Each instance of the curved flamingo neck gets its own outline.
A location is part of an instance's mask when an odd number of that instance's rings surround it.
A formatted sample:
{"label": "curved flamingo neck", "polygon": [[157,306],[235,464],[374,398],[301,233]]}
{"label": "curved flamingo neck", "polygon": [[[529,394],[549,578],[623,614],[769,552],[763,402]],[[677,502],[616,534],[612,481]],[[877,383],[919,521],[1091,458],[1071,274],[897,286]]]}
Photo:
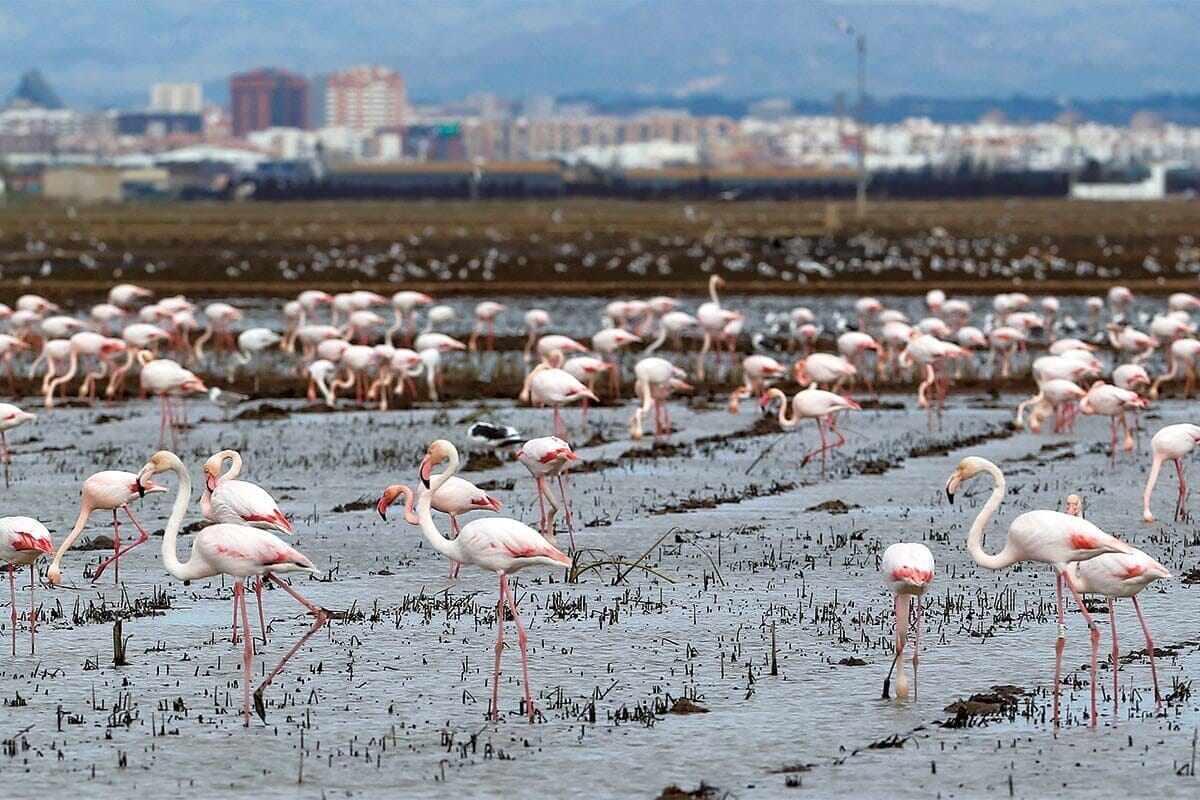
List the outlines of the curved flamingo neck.
{"label": "curved flamingo neck", "polygon": [[189,504],[192,485],[187,469],[177,456],[169,454],[169,469],[177,475],[179,479],[176,498],[164,534],[161,550],[164,567],[173,577],[184,581],[198,579],[213,573],[190,554],[188,562],[180,562],[176,552],[178,534]]}
{"label": "curved flamingo neck", "polygon": [[451,449],[449,457],[449,463],[446,470],[433,478],[428,491],[422,493],[417,503],[416,510],[419,524],[426,539],[438,552],[453,560],[461,563],[463,560],[460,554],[461,547],[457,539],[449,540],[438,529],[432,517],[432,501],[435,494],[455,473],[459,466],[459,457],[456,449]]}
{"label": "curved flamingo neck", "polygon": [[74,527],[58,547],[48,571],[48,575],[53,576],[59,572],[61,560],[85,527],[93,507],[85,496]]}
{"label": "curved flamingo neck", "polygon": [[794,407],[792,416],[789,420],[788,413],[789,407],[794,405],[783,391],[777,388],[772,388],[767,392],[767,397],[773,399],[778,399],[781,405],[778,414],[778,421],[781,426],[785,428],[793,428],[798,424],[799,420],[794,411]]}
{"label": "curved flamingo neck", "polygon": [[230,468],[222,475],[219,470],[216,482],[219,485],[237,478],[242,468],[243,464],[242,459],[239,452],[234,450],[222,450],[213,457],[220,459],[219,469],[224,467],[226,461],[230,461]]}
{"label": "curved flamingo neck", "polygon": [[1006,480],[999,468],[989,462],[985,469],[995,480],[993,491],[973,523],[968,535],[968,549],[974,561],[985,569],[998,570],[1011,565],[1018,560],[1010,550],[1008,541],[1000,552],[994,555],[986,553],[983,548],[983,530],[989,520],[1001,504],[1006,491]]}
{"label": "curved flamingo neck", "polygon": [[420,520],[414,509],[414,502],[415,500],[413,491],[407,485],[399,485],[399,491],[405,496],[404,512],[404,516],[407,523],[413,525],[420,525]]}
{"label": "curved flamingo neck", "polygon": [[711,302],[720,307],[720,302],[717,291],[717,288],[719,277],[713,274],[709,281],[709,294]]}

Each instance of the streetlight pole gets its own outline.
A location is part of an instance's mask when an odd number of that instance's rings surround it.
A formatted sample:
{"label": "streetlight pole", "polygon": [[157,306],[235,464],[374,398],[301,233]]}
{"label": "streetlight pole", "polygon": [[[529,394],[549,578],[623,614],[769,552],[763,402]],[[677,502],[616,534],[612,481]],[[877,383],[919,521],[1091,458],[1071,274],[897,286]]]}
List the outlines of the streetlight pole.
{"label": "streetlight pole", "polygon": [[856,214],[859,219],[864,218],[866,213],[867,176],[865,159],[866,153],[866,96],[865,92],[866,72],[866,35],[860,33],[856,40],[857,62],[857,87],[858,91],[857,118],[858,137],[857,144],[858,175],[856,197]]}

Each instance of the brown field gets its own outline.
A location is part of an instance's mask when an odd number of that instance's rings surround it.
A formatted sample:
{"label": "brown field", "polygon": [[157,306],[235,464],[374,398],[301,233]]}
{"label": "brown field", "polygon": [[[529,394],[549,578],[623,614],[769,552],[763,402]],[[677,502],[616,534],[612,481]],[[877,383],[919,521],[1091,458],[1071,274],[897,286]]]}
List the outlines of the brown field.
{"label": "brown field", "polygon": [[[22,276],[24,287],[51,295],[88,295],[120,279],[200,296],[239,294],[290,295],[306,287],[395,289],[397,265],[418,265],[427,275],[405,275],[404,285],[446,294],[479,292],[482,284],[504,293],[628,294],[634,284],[640,293],[702,291],[705,261],[728,278],[731,291],[813,294],[864,290],[892,294],[923,292],[934,285],[957,293],[978,293],[1020,286],[1063,294],[1083,294],[1118,280],[1141,292],[1192,289],[1200,266],[1200,250],[1193,241],[1200,215],[1194,202],[1085,203],[1062,200],[994,200],[872,203],[864,220],[855,219],[852,204],[636,202],[565,200],[530,202],[335,202],[280,204],[155,204],[69,207],[44,204],[11,205],[0,210],[0,267],[5,277]],[[779,277],[799,259],[825,264],[835,273],[827,279],[811,273],[806,283]],[[449,264],[445,278],[429,274],[430,263]],[[936,256],[945,264],[936,274],[928,265]],[[629,268],[640,256],[645,269]],[[914,265],[924,273],[914,280]]]}

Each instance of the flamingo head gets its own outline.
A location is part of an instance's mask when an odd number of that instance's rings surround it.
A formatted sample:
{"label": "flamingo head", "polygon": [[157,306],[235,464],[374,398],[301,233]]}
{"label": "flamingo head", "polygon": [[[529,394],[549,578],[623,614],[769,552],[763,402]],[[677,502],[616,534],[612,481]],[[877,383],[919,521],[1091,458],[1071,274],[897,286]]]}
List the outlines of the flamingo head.
{"label": "flamingo head", "polygon": [[429,489],[433,467],[449,459],[454,447],[451,443],[442,438],[431,443],[424,458],[421,463],[419,472],[422,483]]}
{"label": "flamingo head", "polygon": [[412,491],[407,486],[400,484],[387,486],[376,506],[376,510],[381,518],[386,521],[387,517],[386,513],[388,508],[394,503],[400,495],[406,496],[406,504],[411,504],[412,496]]}
{"label": "flamingo head", "polygon": [[179,462],[178,456],[166,450],[159,450],[151,458],[139,471],[135,480],[134,487],[140,497],[144,497],[148,493],[152,492],[156,488],[152,479],[154,475],[171,470],[175,463]]}
{"label": "flamingo head", "polygon": [[1072,516],[1080,516],[1082,505],[1081,498],[1075,494],[1070,494],[1066,500],[1066,513]]}
{"label": "flamingo head", "polygon": [[984,471],[990,466],[990,462],[980,457],[968,456],[960,461],[955,471],[947,481],[945,489],[949,502],[953,504],[955,494],[962,483],[969,480]]}

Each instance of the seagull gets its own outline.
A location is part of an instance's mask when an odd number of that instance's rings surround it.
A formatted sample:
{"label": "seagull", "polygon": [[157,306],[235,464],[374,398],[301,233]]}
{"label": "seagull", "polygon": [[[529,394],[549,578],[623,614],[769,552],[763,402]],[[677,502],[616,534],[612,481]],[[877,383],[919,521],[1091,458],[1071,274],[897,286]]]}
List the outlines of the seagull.
{"label": "seagull", "polygon": [[215,386],[209,389],[208,397],[210,401],[221,408],[222,416],[223,421],[228,419],[228,411],[249,399],[248,395],[238,393],[228,390],[224,390]]}
{"label": "seagull", "polygon": [[490,448],[501,448],[522,443],[525,439],[518,430],[512,427],[481,421],[471,425],[467,432],[468,437],[473,441]]}

